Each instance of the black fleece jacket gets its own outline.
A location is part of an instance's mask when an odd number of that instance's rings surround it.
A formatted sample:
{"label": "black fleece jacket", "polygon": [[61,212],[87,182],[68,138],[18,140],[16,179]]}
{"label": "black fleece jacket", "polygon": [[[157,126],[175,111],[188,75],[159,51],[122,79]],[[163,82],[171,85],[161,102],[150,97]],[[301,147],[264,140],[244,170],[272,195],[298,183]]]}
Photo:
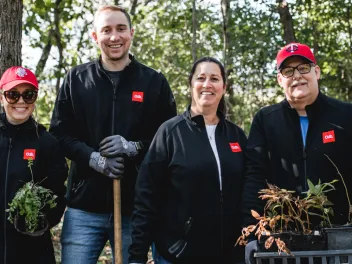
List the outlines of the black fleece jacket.
{"label": "black fleece jacket", "polygon": [[103,68],[99,59],[73,68],[67,74],[58,95],[53,113],[50,130],[58,139],[66,157],[71,160],[70,175],[67,198],[70,207],[97,213],[109,213],[113,211],[112,180],[89,167],[90,154],[94,151],[99,151],[99,143],[106,137],[112,135],[120,135],[129,141],[139,141],[143,143],[144,147],[134,159],[125,159],[124,177],[121,181],[121,199],[123,215],[131,215],[133,206],[134,188],[138,167],[145,154],[154,135],[160,125],[168,119],[176,115],[176,105],[168,83],[162,74],[138,62],[130,55],[131,62],[121,73],[119,84],[114,85],[107,73]]}
{"label": "black fleece jacket", "polygon": [[[240,233],[241,212],[240,205],[245,167],[245,158],[244,151],[246,147],[247,139],[243,131],[233,123],[221,117],[215,132],[216,143],[221,169],[222,191],[219,182],[219,174],[216,160],[208,138],[203,116],[190,117],[190,110],[164,123],[157,132],[140,170],[137,180],[134,212],[132,218],[133,231],[132,236],[132,244],[129,250],[130,256],[129,262],[145,263],[149,247],[153,240],[160,255],[174,263],[207,263],[213,259],[213,263],[232,263],[243,256],[234,245]],[[178,257],[174,254],[169,254],[168,249],[179,239],[185,239],[187,243],[182,254]],[[192,224],[185,236],[185,224],[191,218]]]}
{"label": "black fleece jacket", "polygon": [[[299,117],[296,110],[291,108],[286,100],[274,105],[263,108],[255,115],[249,135],[247,153],[247,170],[244,188],[243,206],[245,217],[244,225],[252,224],[255,220],[250,214],[251,208],[261,213],[263,209],[263,203],[258,197],[258,190],[267,187],[266,181],[284,189],[294,190],[300,193],[307,190],[307,179],[310,179],[316,185],[320,179],[323,182],[329,182],[336,178],[340,181],[334,185],[338,190],[328,193],[328,197],[334,204],[333,208],[335,213],[331,223],[338,224],[343,224],[347,222],[348,208],[346,193],[336,169],[328,159],[326,155],[335,163],[343,176],[349,191],[350,199],[352,194],[352,164],[350,154],[352,147],[352,105],[328,97],[320,92],[316,100],[313,104],[306,107],[309,124],[306,140],[306,146],[303,145]],[[314,224],[318,224],[321,219],[317,220]]]}
{"label": "black fleece jacket", "polygon": [[59,149],[58,141],[40,125],[36,128],[35,121],[31,118],[23,124],[15,126],[8,123],[6,119],[5,114],[1,114],[0,119],[0,230],[0,263],[9,264],[27,263],[50,264],[55,262],[53,247],[49,230],[45,232],[42,236],[35,237],[22,234],[15,229],[13,224],[7,220],[8,215],[5,211],[19,189],[27,182],[32,181],[32,176],[28,167],[28,160],[25,159],[25,150],[30,149],[35,151],[35,156],[32,167],[35,182],[41,182],[40,185],[53,191],[54,194],[58,196],[56,200],[57,204],[55,208],[49,210],[47,214],[47,218],[51,227],[57,224],[60,220],[66,206],[65,195],[66,188],[64,184],[67,177],[68,170],[65,158]]}

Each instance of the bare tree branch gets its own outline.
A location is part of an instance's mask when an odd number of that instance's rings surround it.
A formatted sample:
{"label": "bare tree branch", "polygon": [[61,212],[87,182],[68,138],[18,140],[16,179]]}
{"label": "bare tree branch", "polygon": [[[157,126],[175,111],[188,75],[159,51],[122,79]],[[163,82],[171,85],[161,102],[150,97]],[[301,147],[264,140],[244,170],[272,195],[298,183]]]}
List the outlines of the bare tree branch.
{"label": "bare tree branch", "polygon": [[196,40],[197,38],[196,33],[197,35],[197,30],[196,11],[197,13],[196,6],[196,0],[193,0],[192,7],[192,45],[191,49],[192,51],[192,55],[193,63],[196,61],[197,57],[196,51],[197,49],[197,45]]}
{"label": "bare tree branch", "polygon": [[58,93],[60,87],[61,75],[61,70],[63,67],[63,47],[60,30],[60,15],[61,11],[60,6],[59,6],[62,0],[56,0],[55,6],[54,19],[54,23],[55,27],[54,31],[55,33],[54,35],[56,40],[56,44],[58,48],[59,54],[58,66],[56,70],[55,76],[57,77],[56,86],[56,92]]}
{"label": "bare tree branch", "polygon": [[49,31],[48,40],[44,47],[42,51],[42,54],[37,64],[35,73],[38,78],[39,78],[42,73],[44,69],[50,53],[52,46],[52,38],[54,34],[54,31],[52,30]]}
{"label": "bare tree branch", "polygon": [[227,68],[228,64],[228,58],[229,40],[230,40],[229,35],[228,29],[230,12],[230,0],[221,0],[221,9],[223,21],[223,57],[225,68]]}
{"label": "bare tree branch", "polygon": [[138,0],[131,0],[130,8],[130,12],[131,16],[134,16],[135,14],[136,9],[138,2]]}

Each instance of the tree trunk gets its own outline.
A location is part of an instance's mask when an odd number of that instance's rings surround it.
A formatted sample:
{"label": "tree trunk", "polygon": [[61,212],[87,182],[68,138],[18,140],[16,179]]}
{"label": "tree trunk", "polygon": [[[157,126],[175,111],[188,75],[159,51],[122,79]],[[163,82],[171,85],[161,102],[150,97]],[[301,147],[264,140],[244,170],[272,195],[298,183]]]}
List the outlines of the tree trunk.
{"label": "tree trunk", "polygon": [[8,68],[12,66],[17,66],[22,64],[21,56],[21,52],[22,44],[21,46],[22,34],[22,24],[23,0],[1,0],[0,3],[0,76]]}
{"label": "tree trunk", "polygon": [[[348,30],[349,45],[350,55],[352,52],[352,34],[351,15],[351,2],[346,8],[346,18]],[[351,101],[352,95],[352,79],[351,74],[352,76],[352,71],[351,67],[347,67],[347,69],[345,70],[347,74],[346,79],[347,87],[346,89],[347,93],[346,97],[347,101]],[[351,56],[350,57],[351,59]]]}
{"label": "tree trunk", "polygon": [[221,9],[223,21],[223,55],[224,65],[226,69],[228,65],[228,55],[229,43],[229,33],[228,29],[230,14],[230,0],[221,0]]}
{"label": "tree trunk", "polygon": [[227,102],[227,116],[230,120],[234,121],[234,118],[233,107],[235,103],[234,97],[233,86],[233,80],[229,78],[233,70],[232,66],[230,62],[231,58],[232,58],[230,48],[229,50],[230,44],[230,34],[229,25],[231,9],[230,8],[230,0],[221,0],[221,9],[223,21],[223,57],[223,61],[226,73],[227,85],[227,93],[229,94]]}
{"label": "tree trunk", "polygon": [[130,15],[133,16],[135,15],[136,8],[138,3],[138,0],[131,0],[130,7]]}
{"label": "tree trunk", "polygon": [[61,76],[61,71],[63,67],[64,69],[63,58],[63,49],[64,49],[61,37],[60,28],[60,15],[61,11],[60,4],[62,0],[56,0],[55,7],[54,20],[55,30],[54,28],[56,43],[58,48],[59,56],[58,65],[55,74],[57,78],[56,85],[56,93],[58,94],[60,88]]}
{"label": "tree trunk", "polygon": [[278,0],[279,5],[278,6],[278,12],[280,16],[280,22],[282,23],[284,31],[284,36],[283,38],[286,43],[296,42],[296,39],[294,31],[293,22],[292,17],[290,13],[288,3],[287,4],[286,0]]}
{"label": "tree trunk", "polygon": [[40,76],[44,70],[46,63],[50,54],[50,53],[52,46],[52,38],[54,34],[54,30],[50,30],[49,34],[48,41],[45,45],[42,51],[42,54],[37,64],[35,73],[38,79]]}
{"label": "tree trunk", "polygon": [[191,48],[192,52],[192,56],[193,64],[197,59],[196,51],[197,49],[197,42],[196,44],[197,35],[196,37],[197,31],[196,13],[196,0],[193,0],[192,7],[192,46]]}
{"label": "tree trunk", "polygon": [[351,16],[351,6],[347,6],[346,9],[346,18],[348,29],[349,47],[351,54],[352,52],[352,33]]}
{"label": "tree trunk", "polygon": [[57,93],[58,93],[60,87],[61,77],[61,71],[64,66],[63,59],[63,49],[64,49],[61,37],[60,28],[60,18],[61,10],[60,5],[63,0],[56,0],[55,4],[54,15],[54,22],[50,22],[55,26],[49,32],[48,40],[43,49],[41,57],[37,64],[36,71],[36,75],[38,79],[43,72],[50,54],[53,42],[56,43],[58,50],[59,56],[58,61],[58,65],[55,69],[55,75],[57,79],[55,88]]}

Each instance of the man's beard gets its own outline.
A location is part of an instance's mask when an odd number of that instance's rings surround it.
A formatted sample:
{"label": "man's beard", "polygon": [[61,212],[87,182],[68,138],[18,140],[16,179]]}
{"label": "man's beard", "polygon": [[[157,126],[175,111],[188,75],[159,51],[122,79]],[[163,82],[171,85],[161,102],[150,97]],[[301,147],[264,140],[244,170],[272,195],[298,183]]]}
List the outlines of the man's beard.
{"label": "man's beard", "polygon": [[118,57],[110,57],[109,55],[108,59],[115,62],[118,61],[123,60],[127,55],[128,57],[128,50],[127,52]]}

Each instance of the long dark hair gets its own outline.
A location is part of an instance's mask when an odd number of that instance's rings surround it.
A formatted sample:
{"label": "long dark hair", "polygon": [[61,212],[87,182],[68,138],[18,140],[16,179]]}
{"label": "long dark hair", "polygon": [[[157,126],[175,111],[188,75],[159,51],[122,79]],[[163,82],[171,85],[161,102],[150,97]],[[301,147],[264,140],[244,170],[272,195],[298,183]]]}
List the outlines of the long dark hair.
{"label": "long dark hair", "polygon": [[[212,57],[203,57],[199,59],[193,64],[193,65],[188,78],[189,86],[190,87],[192,87],[192,79],[196,69],[199,64],[205,62],[209,62],[217,64],[220,70],[221,74],[224,84],[225,85],[227,80],[226,79],[225,69],[222,63],[218,60]],[[225,99],[223,94],[218,106],[218,111],[222,113],[223,116],[226,116],[227,110]]]}

